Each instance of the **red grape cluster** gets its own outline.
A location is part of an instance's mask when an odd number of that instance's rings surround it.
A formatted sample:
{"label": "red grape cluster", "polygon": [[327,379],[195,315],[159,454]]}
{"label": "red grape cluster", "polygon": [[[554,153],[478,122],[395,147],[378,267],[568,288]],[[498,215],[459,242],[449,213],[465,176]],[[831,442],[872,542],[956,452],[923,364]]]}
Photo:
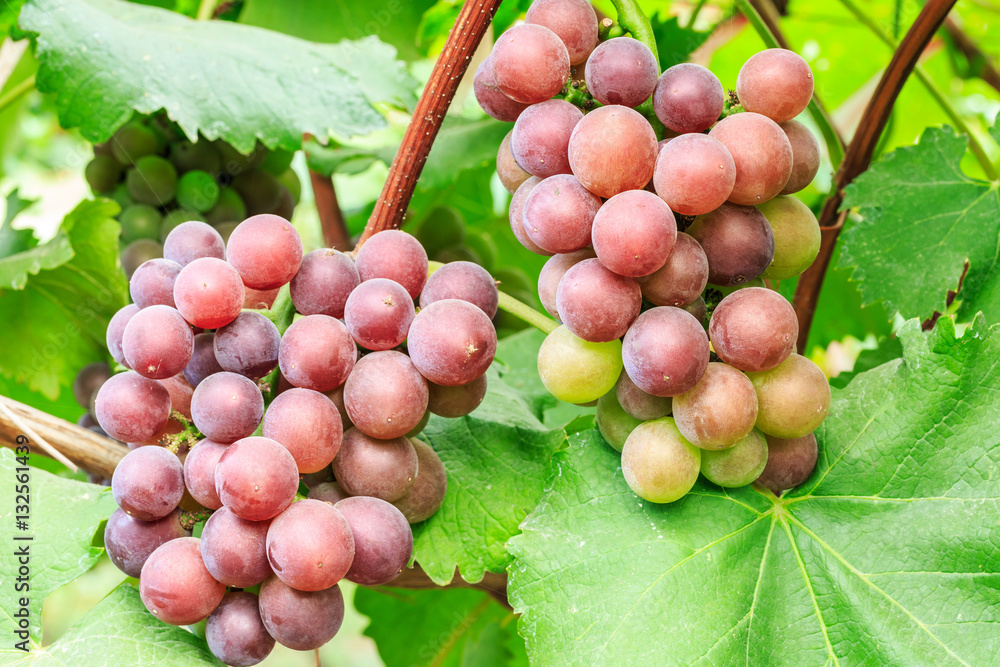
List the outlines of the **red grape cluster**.
{"label": "red grape cluster", "polygon": [[[104,540],[112,560],[124,572],[140,579],[140,594],[149,611],[165,622],[184,626],[207,618],[207,639],[213,653],[230,665],[252,665],[266,658],[276,641],[299,651],[320,647],[337,633],[345,611],[338,581],[383,585],[400,574],[412,555],[411,524],[428,519],[442,505],[446,488],[445,467],[431,447],[414,438],[433,413],[447,417],[466,416],[482,402],[497,340],[491,320],[497,309],[497,284],[483,268],[465,261],[445,265],[428,278],[427,254],[414,237],[399,231],[377,233],[352,257],[331,248],[305,253],[295,227],[278,215],[262,214],[239,223],[225,246],[218,232],[203,222],[185,222],[171,231],[164,245],[164,258],[147,261],[133,275],[130,288],[134,302],[114,315],[106,336],[114,360],[131,370],[111,376],[98,390],[94,408],[100,427],[132,448],[116,469],[110,485],[119,508],[108,522]],[[299,315],[282,335],[270,318],[253,308],[269,308],[284,285]],[[266,407],[264,397],[280,370],[278,394]],[[210,514],[198,539],[190,536],[194,522]],[[301,481],[309,489],[307,498],[297,498]],[[241,590],[259,585],[259,595]]]}
{"label": "red grape cluster", "polygon": [[[497,154],[497,171],[511,196],[510,223],[514,235],[529,251],[550,256],[539,276],[539,298],[548,312],[563,324],[546,338],[537,358],[540,377],[553,396],[577,404],[597,400],[597,423],[608,442],[622,453],[622,469],[629,486],[642,498],[663,504],[684,497],[701,474],[715,484],[730,488],[758,481],[778,492],[804,482],[817,460],[814,431],[824,419],[831,399],[827,381],[817,365],[793,352],[798,333],[797,317],[787,300],[764,283],[797,276],[813,262],[820,248],[820,228],[810,209],[789,194],[807,187],[819,169],[819,144],[811,132],[794,118],[806,108],[813,94],[813,74],[803,59],[789,50],[773,49],[756,54],[743,65],[728,109],[723,85],[709,69],[693,64],[675,65],[661,74],[651,49],[633,38],[621,37],[599,42],[597,15],[587,0],[535,0],[522,23],[503,33],[475,75],[475,93],[482,108],[492,117],[515,124]],[[560,96],[571,88],[586,90],[596,104],[584,103],[587,113]],[[655,116],[666,129],[660,142],[652,123],[635,106]]]}

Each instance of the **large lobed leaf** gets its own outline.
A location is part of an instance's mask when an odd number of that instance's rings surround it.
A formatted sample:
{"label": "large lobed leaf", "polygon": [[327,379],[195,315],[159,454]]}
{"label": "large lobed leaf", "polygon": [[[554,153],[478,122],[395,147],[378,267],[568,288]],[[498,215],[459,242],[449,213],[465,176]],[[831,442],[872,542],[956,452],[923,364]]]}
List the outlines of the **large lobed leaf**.
{"label": "large lobed leaf", "polygon": [[[89,570],[103,554],[103,549],[92,545],[94,535],[101,523],[117,508],[108,488],[61,478],[35,468],[29,468],[30,481],[28,530],[20,530],[16,525],[15,507],[24,501],[15,495],[17,468],[21,466],[10,449],[0,447],[0,477],[4,480],[0,488],[0,536],[6,553],[0,560],[0,581],[4,582],[0,595],[0,632],[6,639],[0,647],[0,658],[8,651],[18,654],[13,648],[17,626],[13,615],[20,609],[19,600],[22,596],[29,598],[29,644],[36,649],[41,643],[41,617],[42,603],[49,594]],[[24,545],[29,549],[28,576],[28,590],[16,591],[15,587],[21,563],[14,556],[15,550]],[[30,535],[32,540],[14,540]]]}
{"label": "large lobed leaf", "polygon": [[556,455],[549,489],[511,544],[510,593],[533,664],[779,665],[993,665],[1000,649],[1000,531],[996,520],[1000,506],[1000,365],[1000,332],[979,319],[957,340],[951,319],[944,318],[928,335],[912,320],[902,328],[903,357],[861,374],[844,390],[835,390],[830,416],[819,432],[822,456],[810,481],[780,500],[751,488],[726,491],[702,481],[683,500],[665,506],[643,502],[631,493],[622,477],[619,458],[594,432],[573,438],[569,449]]}
{"label": "large lobed leaf", "polygon": [[221,138],[247,154],[259,140],[269,147],[300,148],[303,132],[322,138],[366,134],[387,124],[373,104],[386,103],[407,106],[413,102],[416,83],[395,56],[395,50],[374,37],[323,46],[265,30],[223,21],[195,21],[174,12],[116,0],[30,0],[21,11],[20,28],[37,35],[39,68],[36,82],[40,91],[54,93],[61,123],[66,127],[78,127],[91,142],[104,141],[136,111],[147,114],[164,108],[189,137]]}
{"label": "large lobed leaf", "polygon": [[118,265],[118,245],[119,225],[112,217],[120,208],[109,200],[89,200],[81,203],[66,217],[53,241],[0,260],[0,315],[6,326],[5,344],[0,348],[0,373],[54,400],[62,387],[70,386],[79,369],[88,363],[102,359],[106,355],[105,334],[107,325],[114,313],[128,302],[128,285]]}
{"label": "large lobed leaf", "polygon": [[947,291],[957,289],[967,261],[969,265],[960,293],[961,313],[969,317],[982,310],[991,322],[1000,321],[1000,197],[997,184],[973,179],[964,174],[959,166],[967,147],[967,138],[947,128],[928,127],[917,145],[900,148],[884,157],[846,189],[845,207],[858,207],[864,219],[844,232],[840,268],[852,267],[865,304],[882,300],[890,316],[898,311],[905,318],[929,318],[935,311],[946,312]]}

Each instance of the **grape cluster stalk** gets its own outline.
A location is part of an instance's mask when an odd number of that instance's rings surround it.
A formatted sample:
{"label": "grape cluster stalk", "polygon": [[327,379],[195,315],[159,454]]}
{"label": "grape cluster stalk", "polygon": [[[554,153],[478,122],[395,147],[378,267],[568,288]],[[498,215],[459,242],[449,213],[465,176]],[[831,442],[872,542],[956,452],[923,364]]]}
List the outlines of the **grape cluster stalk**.
{"label": "grape cluster stalk", "polygon": [[[538,372],[547,389],[560,400],[581,404],[597,401],[597,425],[609,444],[621,453],[624,478],[637,496],[655,503],[675,502],[689,492],[700,475],[723,488],[755,483],[779,494],[805,481],[819,456],[814,431],[826,417],[831,395],[825,375],[811,360],[794,353],[799,325],[790,303],[770,286],[806,271],[820,252],[820,228],[812,210],[790,195],[810,185],[820,166],[819,142],[797,118],[811,100],[815,83],[809,65],[791,50],[767,49],[746,60],[735,82],[736,105],[727,107],[724,86],[710,70],[695,64],[676,64],[660,74],[656,56],[642,41],[626,35],[600,41],[597,16],[587,0],[535,0],[522,23],[504,32],[475,75],[474,91],[486,114],[514,125],[498,150],[497,173],[512,197],[509,212],[512,234],[530,251],[550,257],[538,277],[539,298],[546,310],[562,324],[545,339],[538,356]],[[662,138],[637,107],[650,106],[665,129]],[[583,90],[594,100],[577,108]]]}
{"label": "grape cluster stalk", "polygon": [[[345,614],[340,580],[378,586],[394,580],[409,563],[414,545],[410,524],[428,520],[443,503],[447,488],[446,468],[434,450],[417,437],[433,413],[450,419],[468,415],[483,401],[498,339],[493,324],[499,297],[495,279],[477,264],[458,260],[431,271],[426,252],[416,238],[397,229],[376,233],[353,256],[328,248],[305,253],[297,229],[279,215],[258,214],[241,221],[224,244],[218,231],[202,221],[186,221],[168,232],[163,256],[138,266],[129,284],[133,302],[115,314],[107,331],[108,348],[122,371],[112,375],[107,365],[91,365],[77,378],[77,399],[91,404],[98,427],[131,448],[110,479],[118,507],[106,526],[105,543],[112,561],[129,576],[138,577],[141,597],[148,610],[163,622],[185,626],[207,618],[206,640],[214,654],[229,665],[255,665],[278,643],[297,650],[317,649],[336,635]],[[191,536],[194,523],[208,516],[199,538]],[[282,302],[294,309],[294,318],[281,319]]]}

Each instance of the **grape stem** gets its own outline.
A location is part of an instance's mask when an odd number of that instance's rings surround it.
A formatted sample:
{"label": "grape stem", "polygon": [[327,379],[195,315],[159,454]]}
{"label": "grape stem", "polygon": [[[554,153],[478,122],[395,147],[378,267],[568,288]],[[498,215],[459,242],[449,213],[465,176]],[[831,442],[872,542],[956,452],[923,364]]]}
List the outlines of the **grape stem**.
{"label": "grape stem", "polygon": [[309,173],[315,201],[320,220],[325,247],[332,248],[345,252],[349,251],[351,244],[349,231],[337,198],[332,176],[325,176],[311,169]]}
{"label": "grape stem", "polygon": [[214,15],[216,7],[218,4],[219,0],[201,0],[196,16],[196,20],[202,21],[211,19]]}
{"label": "grape stem", "polygon": [[0,112],[4,111],[10,105],[35,88],[36,80],[36,75],[32,74],[11,88],[0,96]]}
{"label": "grape stem", "polygon": [[542,314],[528,305],[505,293],[500,290],[498,307],[502,310],[533,326],[543,332],[547,334],[558,328],[559,324],[554,320]]}
{"label": "grape stem", "polygon": [[182,509],[179,521],[182,528],[187,531],[192,531],[195,525],[200,522],[206,520],[213,514],[213,510],[204,509],[192,512]]}

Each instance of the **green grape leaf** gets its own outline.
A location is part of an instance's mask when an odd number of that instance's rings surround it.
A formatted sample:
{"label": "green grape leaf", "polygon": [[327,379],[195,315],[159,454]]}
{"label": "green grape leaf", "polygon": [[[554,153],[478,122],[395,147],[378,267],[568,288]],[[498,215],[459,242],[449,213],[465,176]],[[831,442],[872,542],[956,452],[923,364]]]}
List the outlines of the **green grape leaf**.
{"label": "green grape leaf", "polygon": [[[92,544],[98,528],[117,508],[109,488],[61,478],[33,467],[27,469],[29,493],[26,504],[18,488],[22,483],[16,476],[26,473],[11,449],[0,448],[0,475],[4,481],[0,495],[0,537],[6,553],[0,560],[0,581],[4,582],[0,595],[0,634],[6,639],[0,646],[0,657],[17,642],[26,640],[14,634],[19,628],[20,597],[29,598],[27,646],[37,649],[41,642],[41,605],[49,594],[93,567],[105,550]],[[27,549],[27,576],[21,569],[21,549]],[[23,520],[27,528],[23,530],[18,522]],[[18,505],[27,505],[29,511],[25,512]]]}
{"label": "green grape leaf", "polygon": [[[504,667],[526,663],[524,643],[516,633],[516,617],[484,591],[464,588],[412,590],[390,588],[370,589],[358,587],[354,599],[355,608],[372,619],[364,634],[374,639],[385,667],[409,667],[413,665],[434,665],[440,667]],[[399,632],[404,626],[407,632]]]}
{"label": "green grape leaf", "polygon": [[224,667],[212,654],[203,639],[184,629],[161,622],[146,610],[136,589],[124,582],[92,609],[62,637],[50,646],[35,649],[26,654],[10,650],[7,643],[0,647],[0,657],[8,667],[90,667],[156,665],[160,667]]}
{"label": "green grape leaf", "polygon": [[12,254],[3,255],[0,259],[0,289],[23,290],[30,275],[36,275],[41,271],[54,269],[71,260],[75,255],[68,236],[61,232],[44,244],[31,246],[34,236],[31,230],[13,230],[7,222],[0,230],[0,248],[14,250]]}
{"label": "green grape leaf", "polygon": [[[119,224],[112,218],[120,209],[113,201],[85,200],[66,216],[54,241],[0,261],[0,316],[6,324],[5,344],[0,349],[0,374],[18,382],[54,401],[62,388],[70,386],[79,369],[106,356],[105,333],[110,317],[128,302],[128,284],[118,264]],[[31,274],[24,279],[21,270]]]}
{"label": "green grape leaf", "polygon": [[82,134],[95,144],[106,140],[137,111],[146,114],[162,109],[192,138],[199,132],[211,139],[221,138],[247,154],[259,139],[267,146],[293,150],[301,148],[303,132],[322,139],[367,134],[387,124],[373,105],[383,103],[407,106],[413,103],[416,83],[395,56],[395,50],[374,37],[328,45],[319,45],[269,31],[226,21],[195,21],[181,14],[118,0],[30,0],[21,10],[20,27],[37,36],[38,90],[54,94],[61,124],[68,128],[79,127]]}
{"label": "green grape leaf", "polygon": [[944,318],[926,335],[914,319],[901,329],[902,357],[859,375],[845,390],[835,390],[829,417],[819,431],[820,457],[815,473],[800,488],[780,499],[750,487],[726,491],[701,480],[683,500],[663,506],[644,502],[631,493],[622,476],[619,456],[594,432],[573,437],[569,448],[555,456],[545,495],[509,545],[514,556],[508,589],[533,664],[782,665],[992,665],[1000,648],[1000,553],[995,546],[1000,542],[1000,438],[995,427],[1000,405],[1000,332],[981,317],[958,339],[951,319]]}
{"label": "green grape leaf", "polygon": [[967,261],[968,268],[958,297],[962,302],[958,313],[969,318],[981,309],[992,323],[1000,320],[1000,257],[997,250],[997,239],[1000,234],[1000,184],[981,181],[965,176],[959,164],[967,148],[967,138],[947,126],[927,128],[917,145],[899,148],[885,156],[846,188],[844,207],[858,207],[863,220],[844,232],[840,267],[851,267],[866,305],[881,300],[890,316],[897,312],[906,317],[929,318],[934,311],[946,312],[947,291],[957,289]]}
{"label": "green grape leaf", "polygon": [[377,0],[361,3],[350,0],[307,0],[290,3],[279,0],[246,0],[238,22],[280,32],[311,41],[326,43],[349,39],[357,40],[373,35],[396,48],[400,57],[410,61],[421,56],[416,47],[416,28],[424,12],[433,4],[433,0]]}
{"label": "green grape leaf", "polygon": [[658,13],[650,18],[650,25],[653,31],[657,47],[661,71],[665,70],[677,64],[687,62],[691,54],[703,44],[712,33],[709,31],[703,32],[680,26],[678,16],[671,16],[665,19]]}

